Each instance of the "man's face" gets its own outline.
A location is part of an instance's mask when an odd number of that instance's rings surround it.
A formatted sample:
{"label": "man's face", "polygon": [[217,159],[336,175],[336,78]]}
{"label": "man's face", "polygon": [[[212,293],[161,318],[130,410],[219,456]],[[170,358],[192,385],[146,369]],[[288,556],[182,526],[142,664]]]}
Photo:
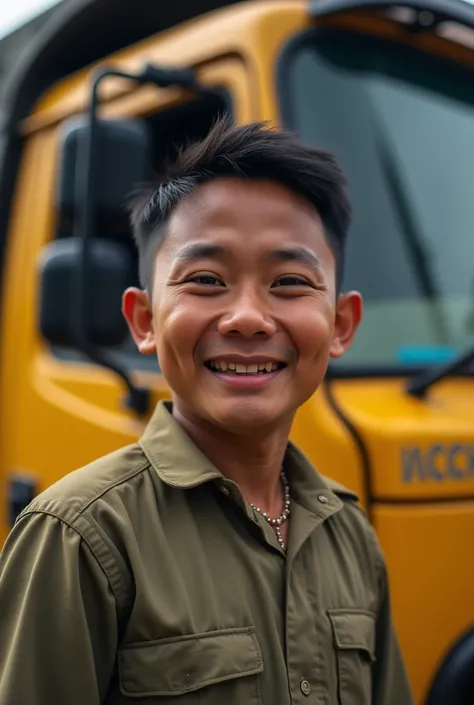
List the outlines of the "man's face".
{"label": "man's face", "polygon": [[124,310],[134,338],[143,354],[157,353],[162,371],[173,392],[174,402],[181,415],[232,430],[269,427],[290,421],[298,407],[314,393],[324,377],[330,356],[340,357],[351,341],[361,315],[361,297],[355,293],[340,296],[336,308],[335,263],[318,214],[309,204],[278,184],[234,178],[217,180],[204,185],[178,205],[171,216],[165,240],[156,258],[152,300],[147,313],[146,294],[130,289],[124,296]]}

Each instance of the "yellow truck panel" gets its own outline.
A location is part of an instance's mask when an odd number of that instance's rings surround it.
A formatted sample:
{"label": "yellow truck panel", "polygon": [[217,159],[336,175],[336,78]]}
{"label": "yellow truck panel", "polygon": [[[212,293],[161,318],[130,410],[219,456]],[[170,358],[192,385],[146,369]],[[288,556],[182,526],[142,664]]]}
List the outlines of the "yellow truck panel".
{"label": "yellow truck panel", "polygon": [[[298,129],[304,139],[317,139],[347,158],[356,215],[351,262],[358,262],[358,251],[370,246],[378,260],[359,264],[353,279],[366,295],[366,318],[348,362],[331,368],[324,387],[299,410],[291,435],[322,472],[356,491],[381,540],[389,568],[396,621],[418,705],[461,704],[460,688],[474,671],[474,661],[457,670],[455,682],[444,676],[443,665],[458,657],[459,642],[473,624],[474,569],[469,559],[474,527],[474,380],[470,363],[417,396],[406,390],[422,373],[457,359],[460,342],[469,341],[469,310],[474,311],[466,286],[446,295],[435,288],[444,271],[432,277],[406,202],[418,197],[418,188],[439,188],[437,179],[452,152],[462,158],[464,145],[448,149],[434,141],[432,151],[424,147],[424,136],[450,115],[450,101],[465,101],[465,115],[456,113],[455,130],[466,130],[473,117],[474,10],[459,0],[405,0],[396,3],[349,0],[264,0],[214,3],[201,0],[190,11],[182,1],[175,4],[184,19],[137,41],[123,41],[111,55],[105,52],[65,70],[48,58],[52,78],[30,99],[12,101],[12,118],[4,130],[7,147],[0,184],[1,297],[0,302],[0,544],[24,501],[74,469],[139,437],[155,403],[170,394],[157,366],[144,364],[126,340],[119,352],[133,383],[150,390],[150,412],[141,416],[125,405],[124,387],[118,375],[71,349],[52,344],[41,331],[44,249],[72,233],[63,231],[57,206],[65,128],[88,109],[93,72],[107,65],[134,74],[146,63],[195,70],[199,87],[220,93],[237,123],[264,120]],[[216,115],[192,90],[173,85],[163,88],[112,77],[100,89],[100,118],[104,121],[142,121],[151,127],[156,137],[190,135]],[[406,95],[427,118],[419,135],[414,117],[395,144],[379,143],[377,170],[370,173],[373,144],[360,154],[349,155],[351,144],[364,141],[369,115],[361,97],[369,95],[380,112],[392,100],[400,113],[384,112],[386,133],[404,118],[397,101],[408,78],[395,76],[394,51],[420,76],[432,70],[428,85]],[[448,174],[460,197],[445,204],[447,238],[468,227],[468,181],[460,168]],[[473,263],[472,230],[446,249],[445,239],[420,233],[446,261],[450,248],[468,248],[462,260]],[[400,184],[392,162],[406,160],[419,149],[418,161],[433,160],[424,180],[407,168]],[[392,239],[403,240],[412,260],[403,272],[392,247]],[[72,11],[56,31],[68,34],[79,21]],[[393,224],[381,209],[381,199],[394,204]],[[440,116],[430,101],[440,94]],[[380,72],[387,77],[387,85],[375,83]],[[459,83],[445,79],[458,71]],[[336,52],[347,46],[346,59]]]}

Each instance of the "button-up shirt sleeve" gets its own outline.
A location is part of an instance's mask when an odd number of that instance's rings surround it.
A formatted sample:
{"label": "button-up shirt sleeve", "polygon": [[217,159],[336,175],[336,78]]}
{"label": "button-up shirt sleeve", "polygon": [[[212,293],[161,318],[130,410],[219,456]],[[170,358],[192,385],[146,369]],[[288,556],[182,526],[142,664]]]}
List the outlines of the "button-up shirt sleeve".
{"label": "button-up shirt sleeve", "polygon": [[381,605],[377,620],[375,654],[376,659],[373,668],[373,690],[372,701],[373,705],[413,705],[414,701],[406,670],[393,623],[391,611],[390,592],[385,564],[381,562]]}
{"label": "button-up shirt sleeve", "polygon": [[75,530],[53,516],[38,513],[26,516],[14,528],[6,543],[0,559],[0,702],[4,705],[51,705],[57,703],[99,705],[105,696],[115,659],[117,644],[117,618],[115,601],[106,576],[89,548]]}

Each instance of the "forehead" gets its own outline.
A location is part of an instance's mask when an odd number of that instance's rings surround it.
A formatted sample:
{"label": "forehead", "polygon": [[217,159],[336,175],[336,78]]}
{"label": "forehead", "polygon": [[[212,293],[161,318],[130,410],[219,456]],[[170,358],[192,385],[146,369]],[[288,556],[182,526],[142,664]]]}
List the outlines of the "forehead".
{"label": "forehead", "polygon": [[322,260],[333,257],[325,238],[323,224],[317,210],[308,202],[278,183],[234,178],[225,178],[206,183],[181,201],[172,213],[168,226],[165,247],[169,254],[180,249],[191,241],[214,240],[225,241],[225,246],[255,251],[283,245],[299,245],[312,249]]}

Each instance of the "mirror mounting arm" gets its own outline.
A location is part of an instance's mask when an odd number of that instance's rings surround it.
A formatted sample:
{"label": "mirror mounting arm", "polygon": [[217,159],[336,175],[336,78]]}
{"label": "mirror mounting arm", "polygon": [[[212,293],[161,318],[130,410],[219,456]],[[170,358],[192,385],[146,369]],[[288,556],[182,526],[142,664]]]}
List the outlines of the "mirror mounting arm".
{"label": "mirror mounting arm", "polygon": [[92,287],[89,286],[90,252],[96,216],[95,207],[95,197],[96,189],[95,176],[97,172],[95,161],[97,154],[97,140],[99,89],[102,82],[109,77],[125,78],[139,84],[152,83],[159,87],[179,86],[201,92],[207,91],[198,85],[194,71],[186,69],[160,67],[152,65],[146,65],[141,73],[131,74],[112,68],[103,68],[93,76],[88,113],[88,128],[86,132],[84,150],[79,149],[75,198],[77,206],[78,216],[75,222],[74,232],[81,244],[79,263],[75,285],[74,316],[74,329],[76,348],[93,362],[112,371],[121,378],[128,391],[127,405],[139,415],[147,414],[150,406],[150,393],[148,389],[136,386],[127,370],[113,360],[103,351],[95,346],[89,341],[87,333],[87,318],[91,303],[89,298]]}

